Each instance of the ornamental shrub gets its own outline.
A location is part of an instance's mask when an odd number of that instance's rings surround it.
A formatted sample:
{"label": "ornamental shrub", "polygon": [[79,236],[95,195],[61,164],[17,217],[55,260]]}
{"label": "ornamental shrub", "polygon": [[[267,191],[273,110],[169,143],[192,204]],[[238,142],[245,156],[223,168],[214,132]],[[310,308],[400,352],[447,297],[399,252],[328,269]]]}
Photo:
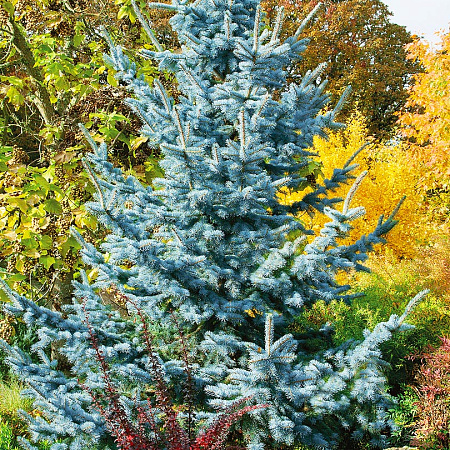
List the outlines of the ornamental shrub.
{"label": "ornamental shrub", "polygon": [[411,443],[419,446],[424,449],[430,448],[437,449],[448,449],[450,444],[450,410],[449,406],[450,396],[450,339],[446,337],[441,339],[441,345],[437,348],[429,348],[427,352],[423,353],[420,357],[423,363],[417,375],[417,386],[416,391],[418,395],[418,400],[416,403],[416,425],[415,436]]}
{"label": "ornamental shrub", "polygon": [[[424,294],[413,299],[402,316],[393,315],[364,334],[362,339],[316,351],[308,343],[317,336],[290,330],[290,324],[303,310],[319,300],[351,302],[348,287],[335,280],[339,270],[363,270],[367,254],[395,224],[396,207],[388,218],[381,217],[373,231],[351,243],[339,244],[352,228],[350,223],[364,214],[364,209],[350,204],[360,180],[356,180],[339,211],[327,194],[352,178],[352,158],[290,206],[280,203],[278,193],[281,188],[297,190],[309,184],[301,171],[313,161],[309,149],[314,137],[341,126],[334,120],[345,98],[341,99],[334,110],[321,114],[326,104],[325,82],[318,83],[322,67],[306,73],[301,82],[286,89],[286,68],[299,57],[308,42],[300,37],[304,23],[292,37],[282,42],[278,37],[284,13],[281,9],[272,31],[265,30],[262,10],[256,0],[199,0],[193,3],[175,1],[171,4],[149,4],[174,11],[171,23],[181,43],[181,54],[164,50],[136,7],[136,14],[153,41],[153,50],[142,50],[143,56],[159,61],[159,69],[174,72],[181,93],[175,102],[157,79],[151,87],[120,48],[111,42],[107,61],[117,72],[117,79],[130,90],[129,104],[145,124],[141,131],[149,146],[161,152],[164,176],[148,187],[108,162],[106,144],[97,145],[84,128],[93,151],[83,162],[97,193],[94,201],[87,204],[90,211],[110,232],[99,249],[84,240],[75,228],[72,232],[80,244],[83,261],[93,270],[81,273],[74,285],[74,302],[59,312],[36,305],[33,301],[3,286],[11,302],[4,309],[38,329],[32,355],[3,342],[10,366],[30,385],[27,392],[44,415],[29,419],[32,443],[42,439],[53,442],[50,450],[108,448],[113,436],[92,397],[106,391],[108,383],[98,365],[97,349],[102,352],[109,376],[115,378],[116,401],[130,420],[140,411],[164,414],[161,404],[146,401],[146,392],[154,392],[158,382],[151,368],[156,357],[175,402],[181,405],[182,389],[186,374],[171,317],[175,314],[192,355],[192,378],[199,394],[193,399],[197,427],[218,419],[216,408],[226,408],[249,397],[249,405],[270,404],[245,416],[234,436],[251,450],[303,444],[317,448],[333,448],[344,429],[354,440],[369,439],[373,447],[384,447],[390,422],[386,411],[393,402],[387,390],[379,346],[397,331],[406,329],[405,316]],[[306,211],[321,211],[330,219],[308,244],[304,238],[315,233],[295,217]],[[70,371],[63,371],[49,351],[55,341],[70,365]],[[155,331],[154,356],[147,353],[144,325],[148,321]],[[315,333],[325,338],[333,332],[327,325]],[[96,344],[92,346],[90,329],[95,330]],[[31,442],[23,441],[25,448],[36,449]]]}

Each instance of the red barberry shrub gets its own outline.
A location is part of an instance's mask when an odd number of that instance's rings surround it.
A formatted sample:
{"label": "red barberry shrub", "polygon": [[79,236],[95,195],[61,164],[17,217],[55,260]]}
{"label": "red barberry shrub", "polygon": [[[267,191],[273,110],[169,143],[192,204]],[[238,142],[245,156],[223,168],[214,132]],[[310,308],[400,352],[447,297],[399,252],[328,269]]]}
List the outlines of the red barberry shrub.
{"label": "red barberry shrub", "polygon": [[[95,332],[89,321],[89,314],[84,307],[85,321],[88,329],[91,345],[94,350],[104,384],[104,391],[100,394],[94,391],[81,383],[82,387],[91,395],[95,407],[105,420],[107,427],[114,438],[119,450],[159,450],[163,448],[167,450],[223,450],[230,429],[241,417],[251,411],[269,406],[261,405],[243,406],[251,397],[245,398],[237,401],[223,411],[211,425],[194,433],[193,391],[194,387],[189,355],[183,334],[174,315],[173,319],[179,331],[180,340],[186,377],[185,398],[185,408],[175,407],[167,383],[164,378],[164,370],[156,355],[146,316],[142,309],[127,298],[126,300],[134,306],[138,317],[142,323],[142,336],[150,362],[151,374],[155,383],[153,403],[151,398],[147,398],[146,408],[139,406],[137,400],[134,415],[130,413],[120,399],[120,394],[114,383],[109,365],[101,349]],[[187,409],[185,421],[178,420],[178,409]],[[154,402],[162,416],[157,424],[153,406]]]}
{"label": "red barberry shrub", "polygon": [[441,346],[435,349],[431,348],[425,353],[419,356],[422,360],[422,364],[418,372],[417,377],[418,386],[416,388],[419,398],[417,405],[417,409],[416,436],[412,444],[422,449],[450,449],[450,337],[443,337]]}

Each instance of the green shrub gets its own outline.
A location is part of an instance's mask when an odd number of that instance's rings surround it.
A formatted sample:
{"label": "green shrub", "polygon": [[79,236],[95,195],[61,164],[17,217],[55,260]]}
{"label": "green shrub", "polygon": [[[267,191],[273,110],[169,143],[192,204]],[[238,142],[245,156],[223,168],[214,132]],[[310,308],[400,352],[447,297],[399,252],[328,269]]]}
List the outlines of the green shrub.
{"label": "green shrub", "polygon": [[[422,255],[420,260],[398,260],[391,255],[373,256],[370,262],[372,273],[364,274],[342,274],[353,287],[353,292],[365,295],[353,300],[352,307],[336,301],[327,304],[322,301],[318,301],[300,317],[296,319],[293,331],[299,333],[313,333],[328,323],[334,326],[333,344],[338,345],[349,339],[361,339],[364,328],[372,330],[378,322],[386,320],[392,314],[401,314],[411,297],[419,290],[428,288],[432,291],[421,304],[410,314],[408,322],[414,325],[414,329],[399,334],[382,346],[384,359],[391,364],[387,374],[392,394],[397,395],[404,391],[404,386],[413,383],[415,374],[418,369],[418,362],[410,360],[409,355],[422,353],[426,347],[439,345],[441,336],[450,335],[450,291],[446,277],[450,259],[450,246],[447,240],[442,240],[432,246],[426,247],[418,253]],[[321,341],[316,341],[316,350],[325,349],[328,344]]]}
{"label": "green shrub", "polygon": [[391,443],[398,446],[409,444],[413,438],[415,426],[415,422],[417,417],[417,407],[418,395],[414,388],[410,386],[403,386],[402,392],[397,397],[398,403],[390,410],[391,418],[396,425],[397,429],[392,434]]}
{"label": "green shrub", "polygon": [[14,439],[14,435],[12,427],[7,423],[4,423],[0,421],[0,450],[19,450],[19,448],[13,444]]}

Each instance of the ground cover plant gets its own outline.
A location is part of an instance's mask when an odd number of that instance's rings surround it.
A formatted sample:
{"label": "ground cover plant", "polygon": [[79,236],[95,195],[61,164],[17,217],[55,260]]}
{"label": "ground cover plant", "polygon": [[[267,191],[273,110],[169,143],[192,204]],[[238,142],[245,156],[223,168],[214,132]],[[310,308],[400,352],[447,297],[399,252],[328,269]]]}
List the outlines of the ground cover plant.
{"label": "ground cover plant", "polygon": [[[157,426],[171,420],[190,421],[183,408],[181,386],[191,377],[198,390],[191,408],[196,411],[196,429],[221,417],[214,407],[230,407],[246,400],[252,410],[232,434],[235,442],[252,450],[304,444],[318,448],[332,448],[345,435],[356,441],[365,439],[374,447],[386,447],[390,422],[387,410],[394,400],[388,395],[380,346],[396,332],[407,328],[404,319],[423,294],[409,302],[403,315],[394,315],[364,333],[361,339],[319,349],[310,344],[320,338],[331,343],[332,330],[325,325],[314,333],[291,330],[293,319],[319,300],[352,302],[348,285],[337,282],[336,274],[343,270],[363,270],[367,254],[395,224],[396,207],[388,218],[381,217],[374,230],[353,243],[339,243],[351,230],[350,222],[364,215],[364,208],[350,206],[362,177],[356,179],[340,210],[334,208],[338,200],[327,197],[331,191],[354,178],[351,158],[292,205],[279,202],[279,189],[303,190],[310,182],[301,171],[314,161],[309,149],[315,136],[340,127],[334,120],[345,98],[330,112],[321,113],[327,101],[324,82],[317,84],[322,68],[305,74],[300,84],[286,88],[286,68],[304,51],[307,42],[299,39],[304,23],[292,37],[280,42],[281,10],[271,32],[264,28],[261,7],[253,0],[229,2],[203,0],[193,4],[156,5],[176,12],[171,21],[182,45],[181,54],[163,50],[136,7],[136,13],[153,42],[154,51],[143,50],[142,54],[160,62],[160,69],[175,73],[181,95],[173,100],[157,79],[151,88],[125,54],[111,42],[108,63],[116,69],[118,82],[127,86],[134,97],[127,101],[145,124],[141,132],[151,146],[161,152],[164,176],[148,186],[109,163],[106,144],[98,146],[86,129],[82,129],[93,150],[83,162],[97,193],[95,199],[88,208],[110,232],[100,249],[85,241],[77,229],[72,229],[91,272],[82,271],[75,285],[75,302],[60,312],[46,308],[2,285],[11,302],[4,310],[37,328],[38,341],[32,346],[33,355],[2,342],[10,364],[29,386],[28,393],[43,416],[29,417],[31,442],[50,441],[52,450],[111,447],[114,436],[118,445],[124,447],[122,438],[147,440],[152,434],[152,417]],[[314,233],[295,217],[299,212],[320,210],[331,219],[308,244],[304,238]],[[168,383],[178,412],[154,401],[163,393],[153,363],[158,360],[164,380]],[[176,344],[179,335],[173,316],[186,337],[191,359],[192,376],[186,371],[182,348]],[[138,436],[128,425],[119,437],[108,425],[118,410],[123,423],[139,423]],[[58,352],[68,360],[71,369],[64,371],[50,352],[52,343],[58,343]],[[95,403],[106,392],[112,402]],[[26,448],[37,448],[24,438]]]}
{"label": "ground cover plant", "polygon": [[31,406],[32,402],[28,399],[25,399],[20,396],[21,391],[25,387],[14,379],[6,383],[4,380],[0,381],[0,449],[7,449],[18,448],[18,444],[15,438],[18,435],[22,435],[26,434],[26,424],[19,416],[17,411],[20,409],[31,411]]}

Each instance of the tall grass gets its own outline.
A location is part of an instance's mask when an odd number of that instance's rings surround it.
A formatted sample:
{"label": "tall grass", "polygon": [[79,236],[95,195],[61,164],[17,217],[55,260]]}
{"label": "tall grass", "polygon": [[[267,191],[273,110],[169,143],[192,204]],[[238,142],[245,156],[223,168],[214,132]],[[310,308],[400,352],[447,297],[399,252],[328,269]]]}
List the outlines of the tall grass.
{"label": "tall grass", "polygon": [[20,393],[24,387],[17,379],[13,378],[8,381],[9,382],[0,381],[0,417],[7,416],[11,416],[17,414],[18,409],[22,409],[29,412],[32,408],[32,400],[22,397]]}
{"label": "tall grass", "polygon": [[32,411],[32,400],[22,397],[20,394],[23,388],[22,384],[15,378],[11,378],[7,381],[0,381],[0,450],[20,450],[17,441],[17,437],[26,434],[26,425],[19,415],[17,410],[24,410],[28,412]]}

